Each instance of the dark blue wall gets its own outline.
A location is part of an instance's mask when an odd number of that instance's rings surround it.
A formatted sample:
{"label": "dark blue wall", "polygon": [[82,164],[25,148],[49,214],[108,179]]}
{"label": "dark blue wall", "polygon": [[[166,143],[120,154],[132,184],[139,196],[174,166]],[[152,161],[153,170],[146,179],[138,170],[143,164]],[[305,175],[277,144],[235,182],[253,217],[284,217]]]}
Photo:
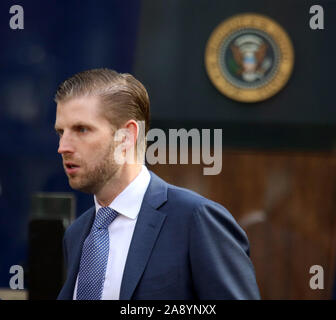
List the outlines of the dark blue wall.
{"label": "dark blue wall", "polygon": [[[35,1],[0,1],[0,37],[1,41],[0,60],[0,244],[0,287],[9,287],[9,267],[16,264],[27,266],[27,233],[31,196],[35,191],[72,191],[69,186],[61,164],[61,159],[57,152],[58,141],[53,129],[55,118],[55,105],[53,97],[58,84],[66,78],[79,71],[91,68],[109,67],[121,72],[132,72],[140,5],[140,0],[72,1],[63,0],[53,1],[33,0]],[[14,3],[24,7],[24,30],[11,30],[9,26],[9,9]],[[77,200],[77,215],[93,204],[92,196],[76,193]]]}

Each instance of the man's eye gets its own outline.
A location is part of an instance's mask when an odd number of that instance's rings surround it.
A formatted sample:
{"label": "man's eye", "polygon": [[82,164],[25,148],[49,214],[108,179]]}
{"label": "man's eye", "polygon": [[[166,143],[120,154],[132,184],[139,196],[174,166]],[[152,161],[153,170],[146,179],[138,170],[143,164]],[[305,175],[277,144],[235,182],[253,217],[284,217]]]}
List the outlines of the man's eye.
{"label": "man's eye", "polygon": [[84,133],[87,132],[87,128],[83,127],[79,127],[78,130],[80,133]]}

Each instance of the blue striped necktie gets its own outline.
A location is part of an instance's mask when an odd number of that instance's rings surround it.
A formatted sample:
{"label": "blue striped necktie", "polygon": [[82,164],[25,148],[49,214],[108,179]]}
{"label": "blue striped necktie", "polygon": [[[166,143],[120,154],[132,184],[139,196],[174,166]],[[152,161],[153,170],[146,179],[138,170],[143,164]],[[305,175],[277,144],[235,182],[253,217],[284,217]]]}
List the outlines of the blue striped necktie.
{"label": "blue striped necktie", "polygon": [[109,249],[109,238],[108,227],[118,215],[118,212],[108,207],[103,207],[98,210],[90,232],[83,245],[78,278],[77,293],[77,300],[100,300],[102,295],[108,257]]}

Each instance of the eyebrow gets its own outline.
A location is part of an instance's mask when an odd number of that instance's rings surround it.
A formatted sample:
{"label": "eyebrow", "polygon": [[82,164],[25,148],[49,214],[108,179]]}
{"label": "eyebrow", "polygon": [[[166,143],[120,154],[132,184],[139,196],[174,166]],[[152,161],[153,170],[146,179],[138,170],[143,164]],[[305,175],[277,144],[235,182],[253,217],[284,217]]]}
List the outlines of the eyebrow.
{"label": "eyebrow", "polygon": [[[74,123],[71,127],[73,128],[74,127],[81,127],[79,126],[86,127],[92,127],[92,125],[91,124],[79,121],[79,122]],[[55,124],[54,128],[56,131],[61,130],[63,129],[59,127]]]}
{"label": "eyebrow", "polygon": [[71,126],[74,127],[81,126],[92,127],[92,125],[91,124],[79,121],[79,122],[76,123]]}

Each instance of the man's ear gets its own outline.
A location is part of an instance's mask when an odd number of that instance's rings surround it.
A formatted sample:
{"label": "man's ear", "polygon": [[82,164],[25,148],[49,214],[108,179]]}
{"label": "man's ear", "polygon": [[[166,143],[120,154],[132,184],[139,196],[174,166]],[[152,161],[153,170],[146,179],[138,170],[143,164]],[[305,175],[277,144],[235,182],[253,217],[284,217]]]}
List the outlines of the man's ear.
{"label": "man's ear", "polygon": [[115,160],[118,164],[123,164],[126,162],[132,165],[135,161],[135,152],[138,134],[139,134],[139,126],[135,120],[128,120],[121,128],[116,131],[114,138],[115,142],[119,142],[116,147],[114,152],[114,156]]}
{"label": "man's ear", "polygon": [[131,119],[132,120],[128,120],[123,126],[123,127],[125,130],[125,140],[124,140],[126,149],[127,149],[131,147],[135,148],[139,132],[139,126],[137,122],[135,120]]}

